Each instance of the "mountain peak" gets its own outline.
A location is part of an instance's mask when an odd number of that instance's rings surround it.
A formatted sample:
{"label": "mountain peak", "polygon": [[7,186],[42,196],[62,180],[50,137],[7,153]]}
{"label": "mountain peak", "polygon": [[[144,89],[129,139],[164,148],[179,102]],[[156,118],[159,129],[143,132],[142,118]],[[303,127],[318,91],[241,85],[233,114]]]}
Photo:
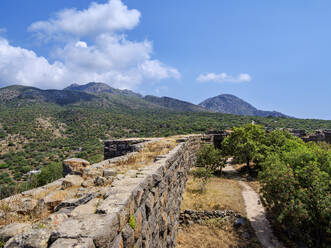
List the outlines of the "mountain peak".
{"label": "mountain peak", "polygon": [[100,94],[109,93],[107,94],[122,95],[139,97],[141,97],[141,95],[132,91],[126,89],[124,90],[116,89],[112,87],[105,83],[97,82],[92,82],[85,84],[81,85],[77,84],[72,84],[64,89],[64,90],[77,91],[99,95]]}
{"label": "mountain peak", "polygon": [[238,97],[230,94],[222,94],[211,98],[209,98],[199,104],[201,106],[209,110],[210,110],[222,113],[242,115],[253,116],[262,116],[285,117],[289,117],[281,113],[274,111],[267,111],[259,110],[250,104]]}

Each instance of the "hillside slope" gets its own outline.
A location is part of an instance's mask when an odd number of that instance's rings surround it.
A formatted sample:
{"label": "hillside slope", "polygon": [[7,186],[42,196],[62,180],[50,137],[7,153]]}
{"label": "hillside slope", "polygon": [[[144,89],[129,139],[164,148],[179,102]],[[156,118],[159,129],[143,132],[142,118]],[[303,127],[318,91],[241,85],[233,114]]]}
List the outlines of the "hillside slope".
{"label": "hillside slope", "polygon": [[223,94],[218,96],[210,98],[209,98],[199,104],[199,106],[203,107],[209,110],[222,113],[242,115],[251,116],[259,116],[266,117],[270,116],[275,117],[289,117],[279,112],[273,111],[267,111],[259,110],[250,104],[239,98],[233,95],[227,94]]}
{"label": "hillside slope", "polygon": [[167,97],[159,97],[148,95],[143,98],[147,101],[158,105],[170,109],[177,111],[183,111],[204,112],[208,112],[208,110],[200,106],[184,101],[173,98]]}

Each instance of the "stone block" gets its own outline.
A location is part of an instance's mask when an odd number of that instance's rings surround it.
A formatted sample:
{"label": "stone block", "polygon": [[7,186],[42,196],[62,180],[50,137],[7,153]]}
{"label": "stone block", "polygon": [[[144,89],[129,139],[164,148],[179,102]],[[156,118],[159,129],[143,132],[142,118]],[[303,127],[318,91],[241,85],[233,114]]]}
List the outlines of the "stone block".
{"label": "stone block", "polygon": [[57,239],[50,247],[51,248],[95,248],[95,246],[93,242],[93,239],[89,238],[83,238],[71,239],[59,238],[61,239]]}
{"label": "stone block", "polygon": [[13,223],[11,224],[10,224],[1,228],[0,231],[0,240],[2,240],[6,241],[13,237],[29,230],[30,228],[31,230],[31,225],[26,223]]}
{"label": "stone block", "polygon": [[70,158],[72,159],[67,159],[63,161],[63,177],[66,177],[68,174],[73,175],[82,175],[85,168],[90,166],[90,163],[87,161],[83,159],[79,158]]}
{"label": "stone block", "polygon": [[117,173],[116,169],[112,168],[107,168],[109,169],[104,169],[103,172],[103,177],[113,177],[117,175]]}
{"label": "stone block", "polygon": [[93,239],[94,243],[97,247],[107,247],[114,239],[117,235],[119,228],[119,222],[116,214],[102,215],[94,214],[90,214],[92,215],[87,215],[74,217],[69,219],[58,225],[54,232],[52,233],[51,240],[56,240],[59,238],[68,238],[85,237],[89,237]]}
{"label": "stone block", "polygon": [[72,187],[77,187],[81,186],[81,185],[84,180],[81,176],[75,175],[67,175],[62,182],[62,189],[66,189]]}

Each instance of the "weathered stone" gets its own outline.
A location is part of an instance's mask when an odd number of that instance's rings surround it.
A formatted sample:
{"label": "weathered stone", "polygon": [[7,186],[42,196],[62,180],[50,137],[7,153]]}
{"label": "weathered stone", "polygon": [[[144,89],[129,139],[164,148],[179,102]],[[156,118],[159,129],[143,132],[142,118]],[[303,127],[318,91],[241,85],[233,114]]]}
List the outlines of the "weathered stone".
{"label": "weathered stone", "polygon": [[110,247],[113,248],[124,248],[124,246],[123,239],[121,234],[119,234],[112,243]]}
{"label": "weathered stone", "polygon": [[37,206],[39,201],[31,198],[23,197],[25,198],[20,197],[16,197],[12,199],[7,203],[9,209],[13,212],[16,212],[20,214],[28,214],[33,212]]}
{"label": "weathered stone", "polygon": [[107,181],[106,178],[99,176],[97,176],[94,181],[94,184],[97,186],[102,186],[106,185]]}
{"label": "weathered stone", "polygon": [[54,211],[58,211],[62,208],[72,208],[72,209],[80,205],[84,204],[88,202],[95,197],[94,196],[93,194],[87,194],[89,195],[85,195],[85,196],[78,199],[72,199],[65,201],[61,202],[60,204],[55,207]]}
{"label": "weathered stone", "polygon": [[244,218],[236,218],[235,222],[234,223],[234,227],[238,228],[246,224],[247,222],[248,221]]}
{"label": "weathered stone", "polygon": [[89,238],[85,238],[69,239],[59,238],[61,239],[58,239],[49,247],[54,248],[95,248],[95,246],[93,242],[93,239]]}
{"label": "weathered stone", "polygon": [[48,226],[52,229],[56,228],[56,226],[63,222],[67,219],[68,219],[68,215],[67,215],[63,213],[56,213],[49,215],[48,218],[42,223]]}
{"label": "weathered stone", "polygon": [[13,237],[26,231],[30,229],[31,229],[31,225],[26,223],[13,223],[11,224],[10,224],[1,228],[0,231],[0,240],[2,240],[6,241]]}
{"label": "weathered stone", "polygon": [[138,151],[140,147],[136,145],[145,141],[140,139],[139,140],[135,139],[128,139],[126,140],[109,140],[104,142],[104,160],[109,159],[121,156],[131,152]]}
{"label": "weathered stone", "polygon": [[63,161],[63,177],[65,177],[69,174],[74,175],[82,175],[85,168],[91,165],[90,164],[88,161],[78,158],[72,158]]}
{"label": "weathered stone", "polygon": [[117,173],[116,169],[112,168],[107,168],[109,169],[104,169],[103,172],[103,177],[113,177],[117,175]]}
{"label": "weathered stone", "polygon": [[81,186],[81,185],[84,180],[81,176],[75,175],[67,175],[64,179],[62,183],[62,189],[66,189],[72,187],[77,187]]}
{"label": "weathered stone", "polygon": [[[8,247],[45,247],[45,243],[50,247],[137,247],[174,247],[176,243],[176,234],[179,225],[178,221],[182,196],[190,167],[196,159],[195,154],[199,145],[200,136],[193,136],[180,143],[166,155],[159,156],[154,163],[137,170],[128,171],[125,175],[118,175],[114,178],[114,163],[127,159],[130,155],[101,162],[88,167],[81,167],[76,174],[82,174],[82,178],[77,175],[70,175],[51,184],[36,190],[36,194],[24,193],[24,198],[34,197],[39,200],[41,195],[47,195],[35,207],[32,205],[36,202],[26,201],[26,206],[36,212],[37,207],[43,209],[44,202],[51,212],[55,208],[56,212],[50,215],[48,219],[33,225],[32,229],[17,235],[8,241]],[[185,217],[187,214],[192,222],[204,218],[217,218],[221,213],[215,211],[190,213],[185,211]],[[233,221],[240,216],[230,215]],[[116,179],[110,186],[111,179]],[[223,215],[228,217],[229,212]],[[4,217],[8,218],[8,212]],[[64,190],[60,190],[62,185]]]}
{"label": "weathered stone", "polygon": [[88,168],[86,168],[83,173],[83,177],[84,176],[91,178],[94,178],[98,176],[102,176],[102,172],[103,173],[101,169],[100,168],[90,167]]}
{"label": "weathered stone", "polygon": [[135,220],[135,223],[134,236],[136,240],[141,236],[142,228],[143,217],[142,213],[140,209],[138,209],[134,216]]}
{"label": "weathered stone", "polygon": [[92,200],[85,204],[81,205],[77,207],[71,212],[71,216],[81,216],[83,215],[94,214],[96,211],[97,204],[98,206],[102,200],[98,198],[96,198]]}
{"label": "weathered stone", "polygon": [[48,241],[50,237],[51,233],[51,231],[45,228],[41,229],[33,229],[27,232],[25,232],[10,239],[8,241],[5,246],[5,248],[47,248],[48,246]]}
{"label": "weathered stone", "polygon": [[88,237],[93,238],[94,242],[97,247],[107,247],[110,242],[116,237],[119,229],[119,224],[118,219],[116,214],[103,215],[99,215],[95,214],[79,216],[71,218],[58,225],[56,229],[52,234],[51,240],[55,240],[59,238],[67,238]]}
{"label": "weathered stone", "polygon": [[133,247],[134,243],[134,230],[129,226],[131,225],[127,224],[122,231],[122,232],[124,247]]}
{"label": "weathered stone", "polygon": [[47,209],[52,210],[67,197],[67,192],[63,191],[55,191],[47,195],[44,199],[45,205],[49,208]]}

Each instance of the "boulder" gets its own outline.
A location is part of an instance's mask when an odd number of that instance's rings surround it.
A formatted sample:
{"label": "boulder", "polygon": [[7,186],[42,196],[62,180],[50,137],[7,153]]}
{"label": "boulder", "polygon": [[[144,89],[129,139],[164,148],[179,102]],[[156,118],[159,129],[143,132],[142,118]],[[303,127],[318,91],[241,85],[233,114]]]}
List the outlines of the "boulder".
{"label": "boulder", "polygon": [[98,198],[96,198],[92,200],[85,204],[78,206],[71,212],[71,216],[79,216],[91,214],[94,214],[98,205],[99,205],[102,200]]}
{"label": "boulder", "polygon": [[63,161],[63,177],[67,176],[68,174],[73,175],[82,175],[85,168],[90,166],[90,163],[87,161],[83,159],[79,158],[71,158]]}
{"label": "boulder", "polygon": [[62,189],[66,189],[72,187],[77,187],[81,186],[81,185],[84,180],[83,178],[77,175],[67,175],[64,179],[62,183]]}
{"label": "boulder", "polygon": [[58,239],[49,247],[54,248],[95,248],[95,246],[93,242],[93,239],[89,238],[85,238],[69,239],[61,238],[59,239]]}
{"label": "boulder", "polygon": [[5,248],[28,248],[26,247],[33,248],[47,248],[48,246],[48,241],[50,237],[51,233],[51,231],[45,228],[40,228],[42,229],[33,229],[27,232],[25,232],[10,239],[8,241],[5,246]]}
{"label": "boulder", "polygon": [[10,224],[1,228],[0,231],[0,240],[2,240],[6,241],[13,237],[26,231],[30,229],[31,227],[31,225],[26,223],[13,223],[11,224]]}
{"label": "boulder", "polygon": [[117,235],[119,227],[118,217],[115,213],[107,215],[99,215],[95,214],[79,216],[67,219],[67,220],[57,226],[56,230],[52,234],[51,240],[55,241],[60,238],[75,237],[89,237],[93,239],[96,246],[99,247],[108,247],[110,241],[114,240]]}
{"label": "boulder", "polygon": [[103,172],[103,177],[107,177],[116,176],[117,174],[116,169],[112,168],[107,168],[109,169],[104,169]]}
{"label": "boulder", "polygon": [[16,197],[14,200],[14,198],[8,202],[8,205],[10,209],[12,212],[16,212],[20,214],[28,214],[33,212],[34,210],[38,205],[39,201],[34,199],[28,198],[24,198]]}
{"label": "boulder", "polygon": [[67,197],[68,193],[62,190],[58,190],[60,191],[55,191],[47,195],[44,199],[45,204],[49,210],[52,210]]}
{"label": "boulder", "polygon": [[68,216],[66,214],[62,213],[56,213],[49,215],[47,219],[42,222],[51,228],[51,229],[55,229],[57,225],[58,225],[68,219]]}

